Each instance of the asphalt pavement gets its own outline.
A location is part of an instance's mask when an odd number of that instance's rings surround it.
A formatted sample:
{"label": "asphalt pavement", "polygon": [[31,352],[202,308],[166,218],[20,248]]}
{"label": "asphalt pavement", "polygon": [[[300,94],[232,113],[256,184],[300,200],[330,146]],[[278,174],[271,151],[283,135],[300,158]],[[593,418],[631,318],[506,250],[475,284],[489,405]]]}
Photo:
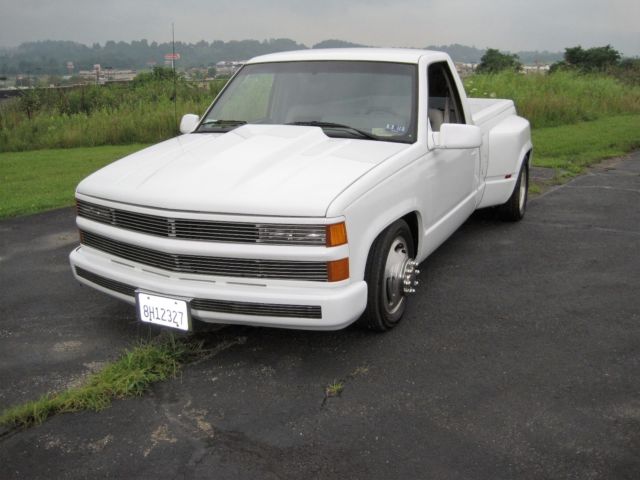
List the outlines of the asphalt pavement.
{"label": "asphalt pavement", "polygon": [[[421,266],[421,288],[413,298],[402,324],[387,334],[374,334],[351,328],[337,332],[306,332],[231,326],[205,335],[207,344],[216,354],[186,367],[179,378],[155,385],[148,395],[116,402],[107,411],[59,415],[37,427],[0,436],[0,478],[160,478],[271,479],[323,478],[378,479],[638,479],[640,471],[640,152],[628,157],[609,162],[533,200],[522,223],[503,224],[485,212],[476,214]],[[77,241],[71,208],[0,222],[0,409],[76,383],[134,342],[155,332],[136,322],[132,307],[74,283],[66,256]],[[339,396],[325,397],[326,386],[337,381],[345,385]]]}

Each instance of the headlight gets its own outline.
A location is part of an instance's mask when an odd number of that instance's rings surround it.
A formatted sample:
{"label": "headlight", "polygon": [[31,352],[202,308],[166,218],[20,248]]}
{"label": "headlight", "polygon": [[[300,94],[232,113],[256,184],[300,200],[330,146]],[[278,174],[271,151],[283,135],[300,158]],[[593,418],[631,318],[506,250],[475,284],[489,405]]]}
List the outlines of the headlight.
{"label": "headlight", "polygon": [[268,224],[260,224],[258,227],[258,243],[287,245],[291,244],[315,246],[322,246],[326,245],[326,226],[322,225],[306,225],[302,224],[298,225]]}

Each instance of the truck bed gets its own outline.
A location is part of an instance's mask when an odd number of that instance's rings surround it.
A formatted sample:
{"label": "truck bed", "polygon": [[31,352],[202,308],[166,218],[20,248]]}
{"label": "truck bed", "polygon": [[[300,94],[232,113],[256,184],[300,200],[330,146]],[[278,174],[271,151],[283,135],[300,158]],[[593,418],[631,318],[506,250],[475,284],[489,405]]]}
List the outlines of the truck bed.
{"label": "truck bed", "polygon": [[469,109],[472,115],[473,123],[478,126],[481,126],[488,121],[502,115],[509,114],[515,114],[515,107],[513,101],[505,99],[469,98],[467,100]]}

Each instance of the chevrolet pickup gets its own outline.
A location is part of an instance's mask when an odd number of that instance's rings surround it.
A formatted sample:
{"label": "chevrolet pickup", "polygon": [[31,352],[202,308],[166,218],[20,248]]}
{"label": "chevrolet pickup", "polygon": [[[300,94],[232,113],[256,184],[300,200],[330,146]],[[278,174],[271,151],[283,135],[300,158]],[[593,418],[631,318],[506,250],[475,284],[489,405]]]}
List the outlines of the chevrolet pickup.
{"label": "chevrolet pickup", "polygon": [[182,135],[134,153],[95,172],[78,185],[76,195],[80,245],[69,254],[73,273],[79,282],[135,305],[139,320],[184,330],[192,329],[192,318],[207,322],[305,329],[340,329],[356,321],[373,330],[386,331],[400,322],[409,298],[418,284],[418,266],[478,208],[495,207],[506,221],[519,221],[525,213],[532,146],[528,121],[518,116],[511,100],[467,98],[451,59],[442,52],[398,49],[327,49],[270,54],[249,60],[227,84],[202,117],[186,114],[179,125]]}

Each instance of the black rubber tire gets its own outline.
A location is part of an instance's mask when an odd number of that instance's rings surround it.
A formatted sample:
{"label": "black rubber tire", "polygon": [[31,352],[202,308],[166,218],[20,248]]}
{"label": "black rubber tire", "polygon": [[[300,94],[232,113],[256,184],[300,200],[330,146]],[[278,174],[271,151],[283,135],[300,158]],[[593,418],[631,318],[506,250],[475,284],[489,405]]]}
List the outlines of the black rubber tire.
{"label": "black rubber tire", "polygon": [[[528,159],[526,157],[519,172],[517,181],[512,194],[506,203],[498,206],[498,214],[501,220],[512,222],[520,221],[525,215],[528,197],[529,177]],[[524,196],[521,191],[521,187],[524,182]]]}
{"label": "black rubber tire", "polygon": [[414,243],[409,226],[404,220],[397,220],[383,231],[374,242],[369,253],[365,270],[365,278],[368,288],[367,306],[362,316],[358,319],[357,324],[362,327],[379,332],[385,332],[396,326],[401,320],[405,310],[407,297],[403,295],[401,302],[395,311],[389,312],[386,306],[385,297],[385,266],[392,246],[397,238],[402,238],[409,258],[413,259],[415,255]]}

